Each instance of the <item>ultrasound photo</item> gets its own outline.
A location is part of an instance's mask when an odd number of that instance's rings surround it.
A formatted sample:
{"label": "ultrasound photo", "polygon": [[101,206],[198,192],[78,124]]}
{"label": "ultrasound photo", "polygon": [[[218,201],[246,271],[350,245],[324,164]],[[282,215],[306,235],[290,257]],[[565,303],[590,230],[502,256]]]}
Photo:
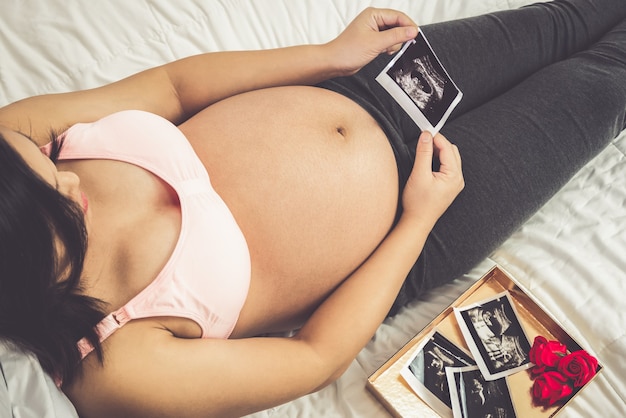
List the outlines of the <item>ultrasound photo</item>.
{"label": "ultrasound photo", "polygon": [[528,354],[530,350],[530,343],[524,331],[508,292],[504,292],[490,299],[460,308],[455,308],[455,314],[467,344],[483,374],[489,380],[507,376],[531,366]]}
{"label": "ultrasound photo", "polygon": [[474,361],[469,354],[455,345],[440,333],[436,331],[425,337],[423,342],[407,365],[400,373],[415,393],[440,415],[444,417],[452,417],[451,400],[446,375],[446,368],[475,365]]}
{"label": "ultrasound photo", "polygon": [[417,37],[413,40],[406,43],[403,48],[375,79],[390,93],[421,129],[429,131],[433,134],[439,131],[454,108],[460,101],[462,94],[441,64],[425,37],[421,29]]}
{"label": "ultrasound photo", "polygon": [[447,377],[451,395],[453,414],[454,418],[484,418],[488,417],[499,418],[512,418],[516,415],[506,379],[502,378],[492,381],[486,381],[477,366],[470,366],[461,368],[447,368]]}

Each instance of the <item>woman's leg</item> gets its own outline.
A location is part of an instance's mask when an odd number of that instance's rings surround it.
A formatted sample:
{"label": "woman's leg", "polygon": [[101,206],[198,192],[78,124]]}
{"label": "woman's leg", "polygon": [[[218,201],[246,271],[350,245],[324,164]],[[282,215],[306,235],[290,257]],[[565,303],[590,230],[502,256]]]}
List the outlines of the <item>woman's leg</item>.
{"label": "woman's leg", "polygon": [[536,71],[550,64],[561,60],[592,45],[626,16],[626,0],[555,0],[550,2],[532,4],[518,9],[500,11],[485,15],[425,26],[423,30],[444,66],[464,94],[463,99],[452,114],[451,119],[468,111],[511,88]]}
{"label": "woman's leg", "polygon": [[587,162],[607,145],[626,126],[626,18],[592,47],[542,69],[499,96],[447,123],[441,132],[459,147],[463,160],[466,187],[433,229],[422,254],[409,276],[392,312],[424,291],[461,275],[487,256],[537,210]]}
{"label": "woman's leg", "polygon": [[[464,94],[463,99],[451,117],[452,119],[507,90],[534,72],[592,44],[626,16],[626,0],[555,0],[548,3],[540,3],[518,9],[502,11],[491,14],[424,26],[423,30],[445,68]],[[416,141],[421,131],[388,93],[374,80],[391,59],[383,54],[354,76],[330,80],[319,85],[347,96],[363,106],[379,123],[388,136],[397,160],[401,190],[411,170]]]}
{"label": "woman's leg", "polygon": [[[425,26],[423,30],[443,64],[465,96],[441,132],[460,147],[466,180],[466,188],[436,225],[420,258],[412,270],[392,312],[426,290],[456,278],[482,260],[540,207],[584,164],[623,128],[626,97],[626,30],[624,22],[591,49],[564,61],[559,61],[593,44],[626,17],[626,2],[622,0],[556,0],[508,11]],[[389,61],[389,57],[381,56],[352,77],[331,80],[319,85],[343,94],[359,103],[375,117],[389,138],[397,160],[401,190],[411,170],[419,128],[374,79]]]}

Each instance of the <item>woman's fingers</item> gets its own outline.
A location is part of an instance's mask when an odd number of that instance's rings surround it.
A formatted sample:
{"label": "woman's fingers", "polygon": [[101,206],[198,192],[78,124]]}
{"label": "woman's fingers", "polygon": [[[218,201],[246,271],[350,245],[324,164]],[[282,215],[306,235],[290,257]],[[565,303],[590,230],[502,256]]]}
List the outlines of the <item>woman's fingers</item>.
{"label": "woman's fingers", "polygon": [[333,61],[338,65],[342,74],[347,75],[353,74],[381,53],[385,52],[392,53],[400,49],[403,43],[417,36],[417,26],[408,16],[401,12],[389,9],[367,8],[358,15],[344,30],[336,39],[328,43]]}
{"label": "woman's fingers", "polygon": [[453,144],[442,135],[438,133],[434,138],[433,141],[437,150],[437,155],[441,165],[440,172],[444,172],[449,170],[460,171],[461,169],[461,157],[457,146]]}
{"label": "woman's fingers", "polygon": [[391,54],[396,52],[402,47],[403,43],[416,37],[418,32],[417,25],[405,14],[396,10],[386,9],[372,9],[372,17],[376,25],[376,29],[380,32],[379,41],[381,46],[380,50]]}
{"label": "woman's fingers", "polygon": [[373,12],[373,16],[380,30],[393,27],[408,27],[410,26],[417,27],[414,21],[408,16],[406,14],[396,10],[390,9],[386,9],[382,8],[380,9],[371,9]]}
{"label": "woman's fingers", "polygon": [[432,163],[434,151],[433,144],[433,139],[432,135],[428,131],[423,131],[418,140],[416,151],[416,155],[414,164],[415,166],[415,170],[419,170],[421,175],[426,175],[431,173],[432,169]]}
{"label": "woman's fingers", "polygon": [[[403,205],[404,215],[413,217],[432,224],[439,218],[465,186],[461,167],[461,158],[458,148],[447,140],[443,135],[438,134],[433,137],[427,131],[420,135],[417,146],[414,166],[403,193]],[[440,167],[438,171],[433,171],[432,162],[435,155],[439,155]]]}

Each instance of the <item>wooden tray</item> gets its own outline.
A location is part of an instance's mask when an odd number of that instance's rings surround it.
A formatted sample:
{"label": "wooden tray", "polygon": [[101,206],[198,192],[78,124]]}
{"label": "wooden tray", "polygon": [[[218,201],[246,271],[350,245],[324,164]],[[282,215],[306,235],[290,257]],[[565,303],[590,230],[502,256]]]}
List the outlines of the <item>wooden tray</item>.
{"label": "wooden tray", "polygon": [[[542,308],[540,303],[529,296],[518,283],[499,266],[495,266],[465,292],[376,371],[368,379],[367,387],[394,417],[440,417],[437,413],[432,409],[413,391],[400,374],[401,370],[412,358],[423,339],[435,329],[456,345],[469,351],[454,315],[453,308],[460,307],[489,298],[505,291],[509,292],[517,313],[531,344],[536,335],[543,335],[549,340],[557,340],[566,345],[570,352],[582,349],[580,345]],[[553,417],[567,404],[556,405],[548,408],[533,405],[531,389],[533,382],[528,371],[523,371],[506,377],[517,417]]]}

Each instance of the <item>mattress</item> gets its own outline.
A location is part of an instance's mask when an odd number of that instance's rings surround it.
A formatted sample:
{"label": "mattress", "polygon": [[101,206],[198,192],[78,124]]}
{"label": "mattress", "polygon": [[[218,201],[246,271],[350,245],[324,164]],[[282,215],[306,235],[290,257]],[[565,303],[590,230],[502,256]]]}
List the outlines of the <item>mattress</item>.
{"label": "mattress", "polygon": [[[626,332],[623,325],[626,321],[626,188],[626,136],[625,131],[589,163],[537,213],[492,254],[465,275],[417,300],[380,326],[375,335],[339,380],[321,391],[268,410],[255,413],[251,417],[387,417],[386,411],[366,389],[367,377],[468,287],[496,263],[508,271],[536,297],[578,342],[598,357],[605,367],[601,374],[563,410],[562,417],[622,416],[626,408]],[[362,8],[371,5],[405,10],[419,25],[521,6],[531,2],[526,0],[248,0],[186,0],[178,2],[159,0],[93,2],[88,0],[23,0],[3,3],[0,17],[0,106],[33,95],[94,87],[181,57],[208,51],[270,48],[303,43],[321,43],[333,39]],[[0,344],[0,415],[20,417],[76,417],[70,402],[52,383],[32,357]]]}

